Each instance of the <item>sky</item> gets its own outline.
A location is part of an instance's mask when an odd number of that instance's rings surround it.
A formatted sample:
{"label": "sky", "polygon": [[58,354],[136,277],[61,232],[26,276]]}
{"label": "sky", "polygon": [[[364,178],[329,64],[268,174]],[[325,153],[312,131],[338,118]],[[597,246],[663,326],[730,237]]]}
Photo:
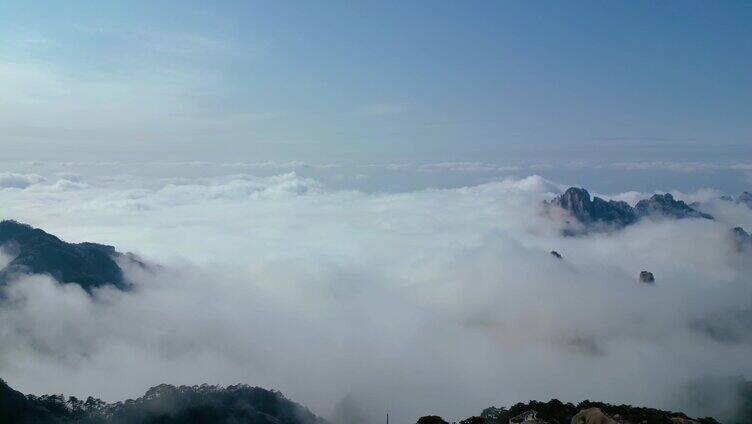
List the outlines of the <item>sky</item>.
{"label": "sky", "polygon": [[704,162],[717,165],[752,161],[752,130],[749,124],[752,93],[752,6],[747,2],[520,2],[294,2],[87,2],[83,1],[29,2],[9,0],[0,4],[0,145],[7,160],[181,160],[248,161],[285,160],[362,163],[486,161],[497,164],[638,161]]}

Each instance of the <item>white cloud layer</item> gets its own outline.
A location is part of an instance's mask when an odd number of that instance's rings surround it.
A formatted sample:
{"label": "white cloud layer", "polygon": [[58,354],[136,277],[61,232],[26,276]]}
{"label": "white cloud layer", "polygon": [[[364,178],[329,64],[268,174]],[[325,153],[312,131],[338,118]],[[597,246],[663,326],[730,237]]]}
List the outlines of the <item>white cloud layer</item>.
{"label": "white cloud layer", "polygon": [[0,173],[0,188],[11,188],[24,189],[32,185],[45,181],[45,178],[39,175],[33,174],[23,174],[7,172]]}
{"label": "white cloud layer", "polygon": [[[752,375],[750,255],[734,251],[727,229],[738,224],[752,231],[752,209],[714,199],[705,205],[718,221],[695,220],[644,222],[620,232],[577,238],[561,236],[562,221],[543,216],[538,205],[563,187],[537,176],[502,180],[463,188],[380,194],[328,189],[315,180],[290,173],[266,177],[244,175],[146,180],[126,177],[91,180],[67,175],[53,183],[30,184],[23,190],[0,190],[5,216],[36,225],[67,240],[110,243],[165,266],[155,274],[129,269],[138,285],[130,294],[101,289],[92,300],[75,285],[58,286],[43,276],[30,276],[8,287],[0,315],[0,375],[18,389],[35,393],[54,392],[118,399],[142,393],[148,386],[160,383],[246,383],[275,388],[327,417],[341,398],[359,399],[379,421],[388,409],[397,422],[409,422],[428,412],[456,418],[468,416],[489,405],[553,397],[575,401],[586,398],[669,407],[676,387],[703,375]],[[644,268],[656,274],[655,286],[638,284],[637,276]],[[688,200],[713,199],[707,192],[682,194]],[[562,253],[563,262],[550,256],[550,249]],[[609,196],[631,199],[635,194]]]}

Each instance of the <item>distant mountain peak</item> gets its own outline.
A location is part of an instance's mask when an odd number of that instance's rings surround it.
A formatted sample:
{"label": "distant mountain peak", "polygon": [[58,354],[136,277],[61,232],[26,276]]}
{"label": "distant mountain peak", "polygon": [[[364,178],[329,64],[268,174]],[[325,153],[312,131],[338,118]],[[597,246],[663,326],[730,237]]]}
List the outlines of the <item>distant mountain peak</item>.
{"label": "distant mountain peak", "polygon": [[574,218],[586,225],[599,224],[603,224],[620,228],[631,224],[635,222],[637,218],[633,210],[626,202],[609,200],[609,201],[596,197],[591,198],[590,194],[585,188],[570,187],[562,195],[555,198],[551,201],[552,205],[557,206],[571,213]]}
{"label": "distant mountain peak", "polygon": [[736,250],[740,252],[747,250],[752,250],[752,236],[748,233],[741,227],[736,227],[731,229],[731,234]]}
{"label": "distant mountain peak", "polygon": [[688,205],[683,201],[675,199],[670,193],[654,195],[648,199],[641,200],[633,207],[623,201],[605,200],[599,197],[591,197],[590,193],[584,188],[570,187],[561,195],[554,198],[546,204],[560,207],[571,214],[576,220],[585,225],[588,230],[611,229],[619,229],[635,223],[641,218],[673,218],[678,219],[693,218],[714,219],[711,215],[699,211]]}
{"label": "distant mountain peak", "polygon": [[116,261],[122,259],[144,265],[135,255],[119,253],[113,246],[87,242],[79,243],[68,243],[40,229],[12,220],[0,221],[0,245],[14,257],[0,272],[0,284],[6,283],[21,274],[48,274],[61,283],[76,283],[89,293],[95,288],[110,285],[122,290],[128,289],[130,285],[126,280],[122,270]]}
{"label": "distant mountain peak", "polygon": [[744,204],[751,208],[752,208],[752,193],[747,192],[745,191],[738,196],[736,200],[736,203],[740,204]]}
{"label": "distant mountain peak", "polygon": [[656,194],[647,199],[640,200],[635,206],[635,210],[638,215],[642,217],[650,216],[651,217],[668,217],[680,219],[689,218],[693,218],[714,219],[711,215],[704,213],[698,211],[681,200],[675,200],[673,196],[669,193],[662,194]]}

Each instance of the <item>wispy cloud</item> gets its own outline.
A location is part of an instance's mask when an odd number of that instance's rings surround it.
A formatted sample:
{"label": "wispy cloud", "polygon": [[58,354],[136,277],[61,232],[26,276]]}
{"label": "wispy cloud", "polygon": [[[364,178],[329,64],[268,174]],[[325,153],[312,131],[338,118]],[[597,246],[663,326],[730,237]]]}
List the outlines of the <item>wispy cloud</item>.
{"label": "wispy cloud", "polygon": [[46,181],[45,177],[35,174],[23,174],[7,172],[2,172],[0,175],[0,189],[5,188],[11,188],[24,189],[32,185]]}
{"label": "wispy cloud", "polygon": [[511,172],[517,171],[523,168],[516,166],[505,166],[479,162],[441,162],[437,163],[430,163],[420,165],[416,168],[420,171],[431,172],[463,172],[488,173]]}
{"label": "wispy cloud", "polygon": [[232,90],[225,88],[229,62],[239,63],[253,55],[255,50],[252,46],[240,45],[232,40],[203,33],[167,31],[147,29],[126,29],[91,27],[71,29],[75,36],[54,38],[42,33],[7,34],[4,38],[0,64],[0,125],[15,128],[31,137],[42,137],[40,129],[44,128],[97,130],[107,129],[105,138],[123,140],[134,132],[147,133],[156,130],[165,132],[198,127],[209,121],[211,125],[230,128],[270,119],[277,115],[267,111],[248,111],[234,102],[219,100],[232,96]]}

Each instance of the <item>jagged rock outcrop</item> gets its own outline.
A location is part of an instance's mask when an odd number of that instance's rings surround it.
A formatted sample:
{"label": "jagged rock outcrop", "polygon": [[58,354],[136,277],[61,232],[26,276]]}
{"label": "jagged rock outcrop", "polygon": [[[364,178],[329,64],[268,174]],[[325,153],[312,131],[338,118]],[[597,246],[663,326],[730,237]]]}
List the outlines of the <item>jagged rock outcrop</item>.
{"label": "jagged rock outcrop", "polygon": [[750,208],[752,208],[752,193],[744,191],[736,198],[732,196],[726,195],[719,196],[719,200],[737,203],[735,204],[745,205]]}
{"label": "jagged rock outcrop", "polygon": [[135,255],[120,253],[111,246],[93,243],[69,243],[61,240],[57,237],[42,230],[11,220],[0,221],[0,244],[13,258],[0,272],[0,284],[6,283],[20,274],[48,274],[61,283],[77,283],[85,290],[90,293],[92,289],[106,285],[111,285],[123,291],[131,285],[125,279],[123,271],[117,261],[122,259],[146,267]]}
{"label": "jagged rock outcrop", "polygon": [[752,208],[752,193],[747,192],[745,191],[737,197],[736,202],[736,203],[740,204],[744,204],[750,208]]}
{"label": "jagged rock outcrop", "polygon": [[740,252],[752,249],[752,235],[746,232],[742,227],[736,227],[731,230],[731,236],[736,250]]}
{"label": "jagged rock outcrop", "polygon": [[664,217],[680,219],[689,218],[693,218],[714,219],[711,215],[698,211],[688,205],[683,201],[675,200],[671,194],[667,193],[662,195],[656,194],[650,198],[641,200],[636,204],[634,210],[639,217]]}
{"label": "jagged rock outcrop", "polygon": [[526,411],[514,417],[510,418],[509,423],[512,424],[549,424],[543,420],[538,418],[538,412],[534,410],[529,410],[531,411]]}
{"label": "jagged rock outcrop", "polygon": [[637,217],[632,207],[624,201],[607,201],[598,197],[591,198],[590,192],[582,188],[571,187],[565,191],[562,195],[555,198],[550,202],[551,205],[559,207],[567,211],[580,222],[588,226],[596,225],[619,228],[629,225],[637,221]]}
{"label": "jagged rock outcrop", "polygon": [[655,279],[653,273],[648,271],[641,271],[639,275],[639,281],[643,283],[654,283]]}
{"label": "jagged rock outcrop", "polygon": [[[569,213],[575,220],[584,226],[586,231],[596,231],[614,229],[620,229],[632,224],[643,218],[671,218],[678,219],[691,218],[714,219],[711,215],[701,212],[681,201],[675,200],[671,194],[655,195],[648,199],[640,200],[634,208],[623,201],[604,200],[598,197],[591,198],[590,192],[582,188],[570,187],[561,195],[544,204],[548,207],[558,207]],[[582,231],[567,229],[564,233],[572,235]]]}

